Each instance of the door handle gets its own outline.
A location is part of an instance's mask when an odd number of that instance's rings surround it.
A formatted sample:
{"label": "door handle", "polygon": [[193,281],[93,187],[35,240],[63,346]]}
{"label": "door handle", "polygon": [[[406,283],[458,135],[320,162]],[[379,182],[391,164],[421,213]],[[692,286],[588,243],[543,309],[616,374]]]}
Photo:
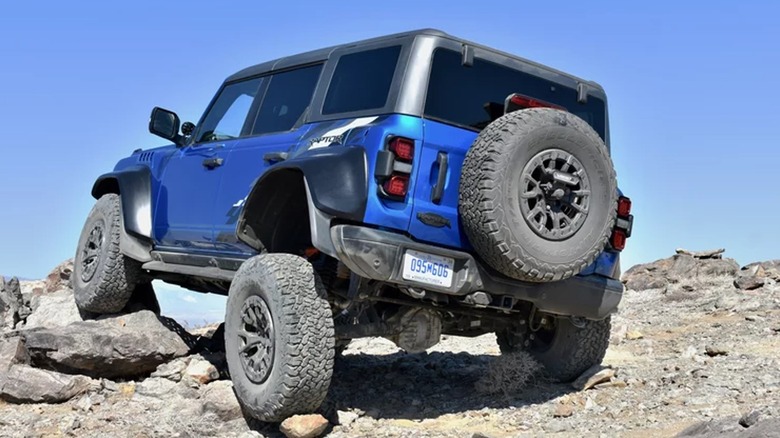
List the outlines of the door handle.
{"label": "door handle", "polygon": [[208,159],[204,159],[202,163],[204,167],[205,167],[210,170],[211,170],[224,164],[224,159],[222,158],[206,158]]}
{"label": "door handle", "polygon": [[289,154],[286,152],[269,152],[271,153],[267,153],[263,156],[264,161],[271,163],[283,161],[287,159]]}
{"label": "door handle", "polygon": [[446,183],[446,176],[448,168],[448,154],[440,151],[437,155],[436,163],[438,164],[438,173],[435,185],[432,187],[431,200],[434,204],[440,204],[443,196],[445,181]]}

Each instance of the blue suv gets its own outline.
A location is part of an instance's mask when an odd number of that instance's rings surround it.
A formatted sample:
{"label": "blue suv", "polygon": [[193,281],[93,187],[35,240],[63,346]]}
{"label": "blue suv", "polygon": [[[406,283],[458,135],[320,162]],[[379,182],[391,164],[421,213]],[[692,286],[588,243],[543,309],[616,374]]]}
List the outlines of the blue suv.
{"label": "blue suv", "polygon": [[602,360],[608,344],[611,317],[621,298],[619,256],[632,229],[631,201],[620,193],[610,156],[606,93],[598,84],[434,30],[419,30],[314,51],[254,65],[227,78],[197,124],[182,123],[174,112],[155,107],[148,129],[172,144],[149,150],[137,150],[95,181],[92,194],[97,201],[79,239],[73,280],[77,305],[85,312],[114,314],[139,301],[159,311],[150,282],[157,279],[196,291],[228,295],[224,334],[227,362],[238,399],[250,415],[265,421],[279,421],[291,415],[316,410],[328,393],[334,359],[352,338],[384,336],[408,352],[421,352],[437,343],[442,334],[468,336],[495,333],[501,352],[529,351],[555,380],[568,381]]}

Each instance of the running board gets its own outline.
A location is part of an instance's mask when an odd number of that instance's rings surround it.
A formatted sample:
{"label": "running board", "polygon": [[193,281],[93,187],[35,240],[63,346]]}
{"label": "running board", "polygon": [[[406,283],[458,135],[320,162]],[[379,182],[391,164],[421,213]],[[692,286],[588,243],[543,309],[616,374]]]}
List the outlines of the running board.
{"label": "running board", "polygon": [[215,267],[174,264],[168,263],[161,261],[153,261],[142,264],[142,269],[151,271],[171,273],[189,276],[199,277],[211,279],[231,282],[235,276],[235,271]]}

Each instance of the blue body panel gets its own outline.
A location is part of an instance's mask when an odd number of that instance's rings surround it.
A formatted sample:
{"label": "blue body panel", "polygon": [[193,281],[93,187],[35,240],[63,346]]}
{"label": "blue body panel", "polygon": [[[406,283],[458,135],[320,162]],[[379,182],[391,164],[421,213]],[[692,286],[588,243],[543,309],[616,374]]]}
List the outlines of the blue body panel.
{"label": "blue body panel", "polygon": [[[338,145],[359,146],[365,148],[368,192],[363,222],[369,225],[406,234],[420,242],[471,252],[471,248],[461,226],[458,211],[458,192],[462,165],[467,151],[477,136],[476,132],[413,116],[395,114],[306,124],[291,131],[179,148],[172,145],[134,154],[118,163],[115,170],[144,163],[152,169],[153,226],[155,246],[159,249],[234,256],[250,256],[256,252],[236,238],[236,222],[254,182],[273,165],[264,160],[265,153],[286,152],[292,158],[311,149]],[[415,140],[415,152],[408,194],[403,202],[379,196],[379,187],[374,176],[378,152],[386,148],[387,139],[392,136],[400,136]],[[613,276],[619,253],[606,251],[579,275]],[[443,196],[439,203],[433,203],[431,196],[439,171],[437,157],[440,152],[446,153],[448,158]],[[437,215],[449,221],[450,226],[435,227],[422,222],[417,216],[425,213]],[[223,165],[212,169],[205,168],[202,161],[208,158],[223,158]]]}

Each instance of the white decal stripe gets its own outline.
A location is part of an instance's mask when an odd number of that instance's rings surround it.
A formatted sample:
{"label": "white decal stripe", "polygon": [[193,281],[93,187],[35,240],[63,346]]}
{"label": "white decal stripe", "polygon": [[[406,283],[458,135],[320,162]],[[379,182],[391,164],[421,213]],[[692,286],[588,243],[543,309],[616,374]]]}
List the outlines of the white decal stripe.
{"label": "white decal stripe", "polygon": [[[364,117],[355,119],[346,125],[331,130],[318,136],[321,138],[333,137],[341,135],[352,129],[370,124],[378,118],[378,116],[371,117]],[[328,140],[319,141],[309,146],[309,149],[313,149],[317,148],[326,147],[331,144],[331,139],[326,139]]]}

